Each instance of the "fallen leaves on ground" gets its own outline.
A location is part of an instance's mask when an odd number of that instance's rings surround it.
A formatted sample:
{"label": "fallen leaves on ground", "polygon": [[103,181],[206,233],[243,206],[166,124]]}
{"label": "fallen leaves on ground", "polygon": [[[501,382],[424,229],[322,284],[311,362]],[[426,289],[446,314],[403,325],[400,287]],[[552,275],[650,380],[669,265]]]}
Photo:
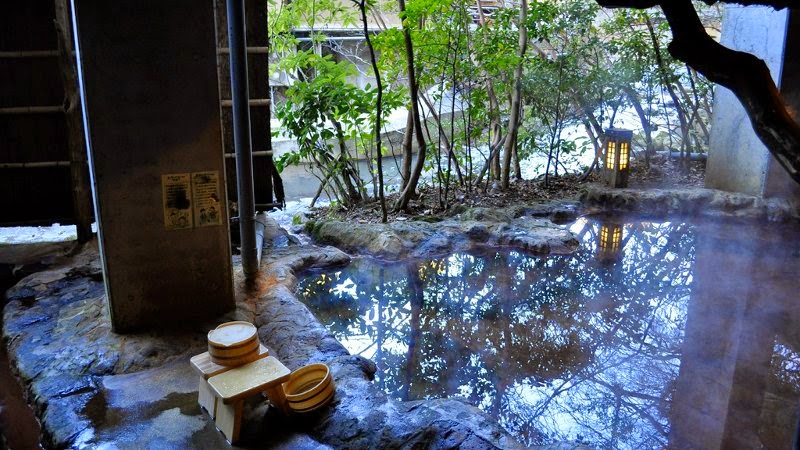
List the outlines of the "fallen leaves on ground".
{"label": "fallen leaves on ground", "polygon": [[[517,204],[530,204],[547,201],[576,199],[587,183],[601,182],[601,177],[594,171],[585,180],[581,180],[583,174],[569,174],[549,177],[546,183],[543,177],[533,180],[512,180],[508,190],[500,190],[498,181],[492,180],[481,185],[467,189],[454,184],[448,192],[445,200],[444,189],[440,190],[437,185],[427,185],[420,188],[418,199],[411,201],[408,210],[396,212],[391,209],[397,197],[396,193],[386,195],[389,222],[413,219],[434,220],[447,217],[462,209],[457,206],[501,208]],[[659,155],[652,158],[649,168],[642,162],[632,160],[629,187],[645,189],[687,187],[702,187],[705,173],[705,160],[683,160]],[[346,208],[336,205],[330,207],[316,208],[309,213],[310,217],[369,223],[380,222],[381,210],[379,201],[371,201]]]}

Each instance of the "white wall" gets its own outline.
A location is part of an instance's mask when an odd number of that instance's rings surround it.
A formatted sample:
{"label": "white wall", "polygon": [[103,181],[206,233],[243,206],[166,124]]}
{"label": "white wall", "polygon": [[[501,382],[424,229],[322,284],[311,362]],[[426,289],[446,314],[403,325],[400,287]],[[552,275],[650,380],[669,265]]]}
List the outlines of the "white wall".
{"label": "white wall", "polygon": [[[716,86],[706,181],[707,187],[758,195],[764,195],[768,176],[789,176],[782,172],[769,170],[771,165],[777,164],[754,132],[750,120],[741,104],[731,91],[721,86]],[[721,43],[727,47],[751,53],[765,60],[775,80],[780,80],[782,69],[789,14],[788,10],[778,11],[768,7],[727,6],[724,12]]]}

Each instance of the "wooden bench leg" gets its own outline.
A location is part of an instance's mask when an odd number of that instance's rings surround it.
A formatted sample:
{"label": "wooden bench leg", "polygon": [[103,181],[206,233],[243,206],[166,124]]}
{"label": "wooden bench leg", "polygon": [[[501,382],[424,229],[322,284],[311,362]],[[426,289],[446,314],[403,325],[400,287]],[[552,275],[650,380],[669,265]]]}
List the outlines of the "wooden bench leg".
{"label": "wooden bench leg", "polygon": [[287,402],[282,385],[278,384],[268,388],[265,391],[266,394],[271,403],[279,409],[282,413],[287,414],[289,411]]}
{"label": "wooden bench leg", "polygon": [[238,440],[241,426],[243,407],[243,400],[238,400],[231,404],[225,404],[220,401],[217,402],[217,412],[215,420],[215,425],[225,436],[230,444],[235,444]]}
{"label": "wooden bench leg", "polygon": [[207,381],[201,377],[199,382],[198,391],[198,405],[205,410],[213,420],[216,416],[216,410],[217,398],[211,389]]}

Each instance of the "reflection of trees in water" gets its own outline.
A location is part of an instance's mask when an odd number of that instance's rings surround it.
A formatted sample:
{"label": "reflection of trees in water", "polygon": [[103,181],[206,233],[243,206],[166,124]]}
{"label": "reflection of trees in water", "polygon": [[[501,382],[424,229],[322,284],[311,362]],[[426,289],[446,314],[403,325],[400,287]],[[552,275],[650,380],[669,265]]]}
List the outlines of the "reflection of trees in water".
{"label": "reflection of trees in water", "polygon": [[666,420],[672,382],[678,374],[679,354],[692,275],[695,239],[688,225],[639,223],[625,225],[621,253],[617,259],[597,258],[595,247],[600,230],[599,222],[585,220],[572,228],[585,242],[584,249],[569,257],[533,257],[511,250],[463,253],[427,261],[381,265],[369,260],[359,260],[338,273],[311,275],[302,281],[298,292],[350,351],[375,359],[380,369],[378,381],[387,392],[399,399],[458,396],[496,416],[502,425],[528,445],[558,440],[579,440],[600,446],[623,447],[657,447],[665,444],[669,425]]}
{"label": "reflection of trees in water", "polygon": [[[771,357],[771,363],[766,379],[765,394],[760,416],[760,425],[757,431],[764,448],[782,448],[795,439],[794,433],[798,430],[798,417],[797,406],[800,400],[800,354],[792,349],[792,345],[785,342],[781,336],[777,336]],[[791,330],[796,329],[796,325],[792,325]]]}

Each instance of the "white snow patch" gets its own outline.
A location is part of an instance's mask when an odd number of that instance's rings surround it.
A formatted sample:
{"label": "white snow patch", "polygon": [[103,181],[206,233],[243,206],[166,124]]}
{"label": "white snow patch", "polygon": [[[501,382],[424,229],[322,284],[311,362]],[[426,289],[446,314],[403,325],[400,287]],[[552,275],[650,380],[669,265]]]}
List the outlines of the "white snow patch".
{"label": "white snow patch", "polygon": [[[77,239],[77,233],[75,225],[62,225],[57,222],[50,226],[33,226],[11,227],[0,227],[0,245],[7,244],[22,244],[46,242],[63,242]],[[93,222],[92,227],[93,232],[97,232],[97,225]]]}

